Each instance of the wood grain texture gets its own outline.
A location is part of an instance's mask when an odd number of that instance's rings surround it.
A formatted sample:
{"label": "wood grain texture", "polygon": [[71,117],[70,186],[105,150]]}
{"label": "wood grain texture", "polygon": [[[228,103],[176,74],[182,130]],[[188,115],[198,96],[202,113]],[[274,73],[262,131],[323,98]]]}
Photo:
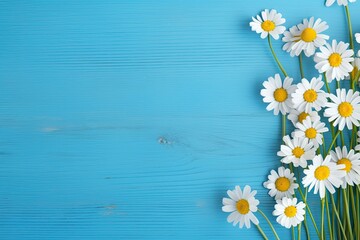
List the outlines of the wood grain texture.
{"label": "wood grain texture", "polygon": [[[268,171],[278,165],[276,154],[280,140],[280,120],[266,111],[259,95],[262,81],[278,71],[267,49],[266,42],[250,31],[248,24],[250,18],[264,8],[276,8],[288,19],[287,27],[313,15],[325,19],[332,26],[328,33],[341,40],[346,40],[346,31],[343,11],[338,7],[325,8],[322,1],[307,1],[259,0],[255,1],[175,0],[170,1],[110,0],[40,1],[0,0],[0,239],[261,239],[255,228],[239,230],[226,222],[226,214],[221,212],[221,200],[229,189],[236,185],[248,184],[257,189],[262,209],[270,215],[274,203],[262,187]],[[275,43],[276,48],[288,71],[298,80],[297,61],[280,52],[281,43]],[[306,59],[306,76],[316,76],[311,59]],[[360,31],[360,16],[353,13],[354,29]],[[277,227],[286,240],[290,232]],[[359,12],[360,6],[353,3],[351,12]],[[269,227],[263,224],[266,233],[272,237]]]}

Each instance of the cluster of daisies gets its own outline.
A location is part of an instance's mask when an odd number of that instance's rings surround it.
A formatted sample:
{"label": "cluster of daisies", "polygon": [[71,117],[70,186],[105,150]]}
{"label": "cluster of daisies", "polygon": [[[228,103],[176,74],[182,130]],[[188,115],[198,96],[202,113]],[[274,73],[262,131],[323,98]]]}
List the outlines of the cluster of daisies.
{"label": "cluster of daisies", "polygon": [[[356,130],[360,123],[360,94],[357,90],[360,73],[360,51],[355,55],[356,42],[360,44],[360,34],[352,34],[352,29],[349,25],[349,43],[341,41],[331,40],[326,31],[329,27],[327,23],[321,19],[312,17],[303,21],[287,30],[283,25],[287,21],[275,10],[264,10],[250,22],[251,29],[259,34],[261,38],[268,38],[268,42],[273,55],[283,75],[277,74],[268,78],[264,83],[260,94],[267,105],[266,109],[277,115],[281,114],[283,118],[283,141],[277,154],[280,159],[279,167],[275,170],[271,170],[267,180],[263,185],[268,190],[268,194],[276,201],[273,212],[277,222],[287,228],[296,227],[304,221],[307,212],[311,209],[306,203],[306,190],[319,195],[322,204],[338,190],[349,194],[348,187],[355,191],[360,197],[360,132]],[[264,232],[258,227],[259,222],[254,213],[259,212],[266,218],[258,208],[259,202],[255,197],[256,191],[247,186],[242,189],[237,185],[234,190],[228,190],[228,198],[223,198],[223,211],[230,213],[227,220],[234,225],[250,227],[251,222],[257,226],[265,238]],[[283,48],[290,56],[299,58],[302,78],[296,83],[286,72],[276,55],[271,44],[271,38],[276,40],[281,38],[284,43]],[[310,78],[306,78],[303,73],[302,56],[313,59],[315,68],[320,75]],[[330,6],[335,3],[346,8],[348,20],[350,21],[348,2],[353,2],[357,0],[326,0],[326,6]],[[352,224],[356,232],[360,227],[350,221],[346,226],[341,226],[344,236],[360,237],[360,231],[355,235],[346,231],[352,231]],[[286,135],[286,123],[287,119],[292,123],[290,135]],[[325,233],[318,231],[319,238],[324,239]],[[336,86],[329,85],[334,81]],[[343,139],[349,137],[349,142]],[[313,222],[317,231],[316,223]],[[278,237],[274,230],[276,239]]]}

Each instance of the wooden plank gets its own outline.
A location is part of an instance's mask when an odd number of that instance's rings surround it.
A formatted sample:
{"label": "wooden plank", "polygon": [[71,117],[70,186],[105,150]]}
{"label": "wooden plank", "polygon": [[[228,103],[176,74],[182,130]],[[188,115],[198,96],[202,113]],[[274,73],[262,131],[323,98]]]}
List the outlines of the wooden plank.
{"label": "wooden plank", "polygon": [[[346,31],[343,12],[337,8],[324,8],[321,1],[242,1],[190,1],[186,0],[160,1],[84,1],[20,1],[0,1],[0,180],[0,239],[256,239],[260,237],[255,228],[239,230],[226,223],[226,214],[221,212],[221,201],[227,190],[238,184],[248,184],[257,189],[262,209],[270,215],[274,202],[267,195],[262,185],[269,170],[278,166],[276,154],[280,140],[280,119],[267,112],[259,94],[262,81],[278,71],[270,56],[265,42],[248,28],[250,18],[265,7],[278,8],[288,20],[289,26],[308,16],[315,15],[328,21],[331,26],[330,35],[344,39]],[[279,51],[280,58],[294,77],[298,79],[297,61]],[[306,62],[306,74],[311,77],[315,73],[310,58]],[[360,29],[359,16],[354,14],[354,29]],[[283,236],[289,236],[289,231],[276,227]],[[271,237],[271,230],[263,223],[266,233]],[[359,5],[353,4],[353,12],[359,9]],[[280,51],[281,43],[276,43],[276,49]]]}

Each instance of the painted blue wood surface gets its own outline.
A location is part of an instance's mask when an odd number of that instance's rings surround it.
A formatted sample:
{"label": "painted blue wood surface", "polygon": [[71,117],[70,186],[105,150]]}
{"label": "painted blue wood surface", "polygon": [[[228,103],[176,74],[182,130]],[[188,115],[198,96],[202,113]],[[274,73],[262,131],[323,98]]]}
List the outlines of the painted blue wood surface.
{"label": "painted blue wood surface", "polygon": [[[259,94],[262,82],[269,76],[278,72],[265,43],[247,27],[250,18],[264,8],[274,8],[283,13],[289,27],[305,17],[316,16],[328,21],[331,28],[327,31],[332,37],[346,41],[345,15],[340,7],[324,8],[323,1],[267,0],[246,1],[242,0],[170,0],[147,1],[133,0],[70,0],[66,1],[0,0],[0,239],[260,239],[256,228],[239,230],[226,222],[227,215],[221,212],[221,200],[234,185],[248,184],[258,190],[262,208],[267,214],[271,214],[273,202],[262,187],[268,171],[278,165],[276,154],[280,140],[280,119],[267,112]],[[281,43],[275,43],[276,48],[288,71],[298,80],[297,61],[280,52]],[[354,29],[360,31],[359,4],[352,4]],[[305,63],[307,76],[316,75],[310,59]],[[285,240],[291,234],[277,226]],[[266,232],[271,236],[271,231],[260,217]]]}

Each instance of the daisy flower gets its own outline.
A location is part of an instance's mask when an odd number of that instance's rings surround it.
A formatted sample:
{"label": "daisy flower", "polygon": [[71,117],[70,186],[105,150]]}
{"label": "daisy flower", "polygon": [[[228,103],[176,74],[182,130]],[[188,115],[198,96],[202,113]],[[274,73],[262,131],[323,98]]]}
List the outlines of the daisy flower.
{"label": "daisy flower", "polygon": [[350,79],[351,76],[351,79],[355,79],[355,77],[358,72],[360,68],[360,59],[359,55],[360,51],[359,52],[355,57],[353,63],[352,61],[353,70],[348,77],[345,78],[348,80]]}
{"label": "daisy flower", "polygon": [[292,92],[292,100],[294,108],[301,112],[304,111],[308,112],[312,111],[312,108],[315,108],[316,111],[319,111],[324,105],[327,100],[326,97],[326,93],[322,90],[321,90],[324,84],[320,75],[318,78],[313,78],[310,82],[305,78],[300,81],[302,82],[297,84],[297,88],[293,94]]}
{"label": "daisy flower", "polygon": [[335,193],[334,185],[337,189],[342,183],[342,179],[346,174],[345,170],[344,172],[345,165],[341,164],[337,164],[331,161],[331,157],[329,154],[323,161],[323,157],[321,155],[317,155],[313,160],[313,165],[309,165],[309,168],[304,170],[305,176],[302,181],[304,187],[309,187],[309,193],[314,187],[314,193],[316,194],[319,192],[321,199],[325,197],[326,189],[332,194]]}
{"label": "daisy flower", "polygon": [[329,28],[326,22],[319,19],[315,20],[313,16],[309,19],[304,19],[303,22],[294,27],[290,28],[290,32],[285,32],[282,40],[287,43],[286,47],[288,52],[290,52],[291,56],[299,56],[303,50],[305,55],[309,57],[314,55],[316,48],[324,45],[329,38],[329,36],[321,33]]}
{"label": "daisy flower", "polygon": [[333,161],[338,164],[342,164],[346,167],[342,169],[347,173],[343,179],[342,188],[346,188],[346,187],[348,183],[351,187],[360,183],[360,154],[358,153],[355,154],[355,151],[351,149],[348,153],[346,146],[343,146],[343,148],[337,147],[336,146],[335,151],[331,151],[332,162]]}
{"label": "daisy flower", "polygon": [[258,220],[253,213],[257,211],[257,205],[259,204],[259,200],[255,199],[255,194],[256,196],[257,191],[251,191],[250,186],[246,185],[243,190],[237,185],[233,191],[229,190],[228,189],[227,193],[230,198],[223,198],[223,205],[222,210],[225,212],[231,212],[227,219],[228,223],[233,223],[233,227],[234,226],[239,223],[239,227],[242,229],[245,223],[246,228],[250,228],[250,221],[256,225],[260,224]]}
{"label": "daisy flower", "polygon": [[359,92],[355,91],[355,94],[351,88],[347,93],[345,89],[336,89],[336,95],[332,94],[328,95],[332,102],[327,102],[326,105],[327,108],[325,109],[324,116],[329,118],[329,122],[333,122],[334,127],[335,126],[339,125],[339,130],[342,131],[346,125],[348,129],[352,129],[353,124],[359,127],[360,113],[360,101]]}
{"label": "daisy flower", "polygon": [[[337,0],[338,5],[340,6],[342,5],[347,6],[349,1],[350,2],[352,3],[357,1],[356,0]],[[335,2],[335,0],[326,0],[326,6],[328,7],[334,4]]]}
{"label": "daisy flower", "polygon": [[292,109],[289,114],[288,117],[288,119],[292,122],[294,126],[299,122],[301,123],[309,116],[312,121],[315,121],[316,118],[319,117],[318,113],[316,111],[312,111],[308,112],[302,111],[301,112],[296,109]]}
{"label": "daisy flower", "polygon": [[275,206],[275,210],[273,211],[273,215],[277,217],[276,221],[283,226],[287,228],[290,228],[291,226],[295,227],[296,226],[304,220],[305,210],[303,209],[307,206],[302,202],[297,202],[297,198],[290,198],[284,197],[283,199],[279,200],[277,200],[277,204]]}
{"label": "daisy flower", "polygon": [[353,65],[354,69],[351,74],[352,74],[353,80],[360,69],[360,50],[357,56],[354,60]]}
{"label": "daisy flower", "polygon": [[275,170],[271,170],[270,175],[268,175],[268,181],[263,184],[264,187],[270,190],[268,194],[272,197],[275,197],[275,199],[281,199],[284,197],[291,197],[294,193],[294,189],[296,189],[300,186],[296,183],[295,182],[296,178],[294,177],[294,173],[291,173],[290,169],[285,169],[283,166],[279,167],[277,173]]}
{"label": "daisy flower", "polygon": [[296,125],[297,129],[294,133],[294,137],[302,138],[306,138],[310,142],[312,142],[315,148],[318,148],[323,143],[322,138],[322,133],[330,131],[325,126],[325,124],[320,121],[320,118],[318,118],[314,121],[312,122],[309,116],[301,123],[297,123]]}
{"label": "daisy flower", "polygon": [[331,82],[334,78],[338,81],[342,80],[349,75],[349,73],[353,71],[353,67],[351,63],[354,61],[354,52],[352,49],[348,49],[349,44],[341,41],[338,44],[336,40],[333,40],[331,45],[327,43],[325,46],[320,47],[320,52],[316,53],[314,59],[316,63],[315,68],[321,73],[325,72],[328,82]]}
{"label": "daisy flower", "polygon": [[356,33],[355,36],[357,43],[360,43],[360,33]]}
{"label": "daisy flower", "polygon": [[282,41],[286,44],[284,44],[282,49],[287,52],[290,53],[291,57],[294,57],[295,55],[294,51],[292,51],[292,48],[295,43],[294,38],[295,38],[298,31],[298,30],[297,26],[294,26],[289,29],[289,30],[284,32],[284,37],[283,35]]}
{"label": "daisy flower", "polygon": [[261,12],[261,16],[257,15],[256,18],[252,17],[253,22],[250,22],[250,24],[252,31],[256,31],[256,33],[260,34],[261,38],[266,38],[269,34],[275,39],[279,39],[279,35],[285,33],[283,32],[287,29],[285,27],[280,25],[285,24],[286,20],[282,18],[282,14],[273,9],[269,11],[270,10],[266,9],[265,10]]}
{"label": "daisy flower", "polygon": [[307,165],[307,160],[312,160],[315,155],[316,148],[315,150],[313,143],[306,138],[304,137],[300,138],[296,137],[291,140],[289,136],[288,135],[283,137],[284,145],[281,145],[280,151],[278,151],[277,155],[281,157],[283,157],[280,161],[287,164],[292,163],[293,163],[294,167],[296,167],[300,166],[304,169]]}
{"label": "daisy flower", "polygon": [[283,84],[279,74],[277,74],[273,77],[269,77],[268,80],[263,83],[264,89],[261,90],[261,94],[264,98],[263,99],[264,102],[269,104],[266,109],[269,111],[274,110],[274,114],[277,115],[279,114],[279,111],[284,115],[289,112],[292,106],[290,95],[295,91],[296,86],[292,84],[293,78],[286,77]]}

